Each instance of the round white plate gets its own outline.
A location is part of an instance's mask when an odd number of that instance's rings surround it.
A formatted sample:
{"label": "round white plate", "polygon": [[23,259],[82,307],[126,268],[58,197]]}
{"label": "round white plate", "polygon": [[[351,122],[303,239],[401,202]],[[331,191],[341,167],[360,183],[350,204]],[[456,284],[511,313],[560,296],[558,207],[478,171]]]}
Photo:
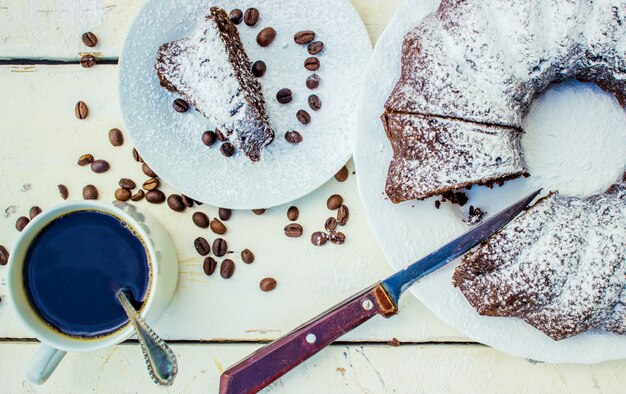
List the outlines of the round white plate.
{"label": "round white plate", "polygon": [[[554,86],[537,99],[525,121],[523,144],[531,177],[510,182],[500,188],[474,187],[468,194],[471,201],[463,208],[445,203],[437,211],[433,199],[392,204],[384,194],[386,174],[391,157],[391,149],[379,118],[383,111],[383,105],[400,75],[400,53],[404,35],[438,7],[438,0],[410,0],[401,6],[378,42],[367,70],[358,112],[356,145],[354,157],[360,194],[365,206],[370,225],[392,267],[399,269],[436,249],[469,228],[461,219],[471,203],[493,214],[539,187],[584,196],[602,191],[620,176],[626,166],[626,116],[616,100],[593,85],[573,82]],[[564,340],[556,342],[520,319],[479,316],[457,288],[453,288],[451,278],[458,259],[414,285],[410,291],[443,320],[473,339],[513,355],[548,362],[593,363],[626,357],[626,337],[597,331],[589,332]]]}
{"label": "round white plate", "polygon": [[[339,170],[351,156],[355,123],[355,113],[363,67],[369,60],[372,51],[370,39],[358,14],[348,0],[322,0],[302,2],[289,0],[239,1],[217,0],[193,0],[183,1],[155,0],[147,3],[136,18],[128,34],[120,60],[119,90],[121,107],[127,129],[143,158],[162,179],[190,197],[211,205],[237,209],[267,208],[286,203],[303,196],[320,186]],[[153,65],[160,44],[188,36],[200,18],[212,6],[220,6],[228,12],[234,8],[256,7],[262,16],[254,28],[241,23],[238,28],[251,62],[262,59],[267,65],[267,73],[261,79],[271,124],[276,132],[276,139],[263,153],[260,163],[253,163],[240,152],[232,158],[222,157],[218,144],[211,148],[202,145],[201,136],[204,131],[214,129],[207,119],[195,111],[179,114],[172,109],[172,102],[177,96],[160,87]],[[306,87],[305,80],[312,73],[303,68],[304,61],[309,55],[305,47],[293,43],[294,33],[305,29],[314,31],[326,47],[319,56],[321,84],[314,92]],[[256,45],[256,34],[266,26],[274,27],[277,32],[276,40],[267,49]],[[294,92],[294,100],[288,105],[280,105],[275,98],[277,90],[287,87]],[[304,140],[298,145],[291,145],[284,140],[284,132],[295,129],[300,131]],[[319,96],[324,106],[317,112],[308,108],[307,97],[313,93]],[[299,109],[306,109],[312,116],[311,124],[304,126],[298,122],[295,115]]]}

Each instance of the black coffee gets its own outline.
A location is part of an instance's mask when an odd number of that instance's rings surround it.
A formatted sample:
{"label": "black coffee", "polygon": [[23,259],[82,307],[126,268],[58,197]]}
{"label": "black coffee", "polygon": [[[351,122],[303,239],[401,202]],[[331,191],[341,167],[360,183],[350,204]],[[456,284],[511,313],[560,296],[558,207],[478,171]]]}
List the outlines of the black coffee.
{"label": "black coffee", "polygon": [[117,289],[128,289],[139,303],[144,300],[148,291],[150,280],[149,264],[143,243],[128,225],[116,217],[99,211],[77,211],[54,220],[43,229],[32,242],[27,253],[24,268],[25,289],[31,304],[43,320],[58,331],[72,336],[85,337],[99,337],[119,329],[129,321],[115,296]]}

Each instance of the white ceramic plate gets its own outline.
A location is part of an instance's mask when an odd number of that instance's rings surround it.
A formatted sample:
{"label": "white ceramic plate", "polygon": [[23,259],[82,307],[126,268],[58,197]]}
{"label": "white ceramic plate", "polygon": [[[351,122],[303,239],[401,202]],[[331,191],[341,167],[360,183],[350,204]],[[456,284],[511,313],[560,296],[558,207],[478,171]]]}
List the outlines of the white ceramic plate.
{"label": "white ceramic plate", "polygon": [[[162,179],[190,197],[212,205],[237,209],[267,208],[286,203],[307,194],[321,185],[339,170],[351,156],[357,103],[363,66],[370,60],[371,45],[367,32],[358,14],[347,0],[323,0],[299,2],[289,0],[239,1],[215,0],[189,0],[184,2],[155,0],[146,4],[131,27],[120,60],[120,102],[127,129],[143,158]],[[271,123],[276,132],[275,142],[263,152],[261,162],[252,164],[242,153],[228,159],[221,155],[217,144],[211,149],[201,143],[202,132],[214,129],[205,117],[194,111],[179,115],[172,108],[172,102],[177,96],[160,87],[153,66],[157,49],[161,44],[187,36],[194,28],[198,20],[210,6],[219,6],[225,9],[257,7],[261,16],[259,23],[253,28],[241,23],[239,31],[251,61],[262,60],[267,64],[267,73],[261,79]],[[305,85],[306,78],[312,73],[303,68],[304,61],[309,55],[305,47],[295,44],[293,38],[295,33],[306,29],[313,30],[326,47],[319,57],[322,66],[317,72],[322,80],[319,88],[312,92]],[[267,49],[256,45],[256,34],[267,25],[277,30],[276,40]],[[294,99],[289,105],[280,105],[275,98],[276,92],[285,86],[294,92]],[[305,141],[296,146],[288,144],[283,137],[285,132],[295,129],[300,131]],[[312,111],[307,104],[308,95],[314,93],[319,96],[323,104],[319,112]],[[297,121],[295,115],[298,109],[306,109],[312,116],[311,124],[304,126]]]}
{"label": "white ceramic plate", "polygon": [[[434,200],[412,201],[394,205],[384,195],[386,173],[391,157],[391,149],[379,119],[385,102],[400,75],[400,53],[404,35],[438,7],[438,0],[408,0],[399,10],[378,42],[367,70],[358,112],[355,158],[360,194],[365,206],[370,225],[392,267],[399,269],[432,251],[469,228],[461,219],[471,203],[493,214],[539,187],[584,196],[602,191],[620,176],[626,165],[626,116],[616,100],[593,85],[573,82],[554,86],[537,99],[525,121],[523,145],[532,177],[507,183],[504,187],[491,189],[475,186],[468,194],[470,201],[464,208],[443,204],[440,210],[434,208]],[[460,291],[452,286],[451,278],[457,260],[414,285],[410,291],[443,320],[473,339],[513,355],[548,362],[593,363],[626,357],[626,337],[597,331],[589,332],[564,340],[556,342],[518,318],[480,317],[466,300]]]}

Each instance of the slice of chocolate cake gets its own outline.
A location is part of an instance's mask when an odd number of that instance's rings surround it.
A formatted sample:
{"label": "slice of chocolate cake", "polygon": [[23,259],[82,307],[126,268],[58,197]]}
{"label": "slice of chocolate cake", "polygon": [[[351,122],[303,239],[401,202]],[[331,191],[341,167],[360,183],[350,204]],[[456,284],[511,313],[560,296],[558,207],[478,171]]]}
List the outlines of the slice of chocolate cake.
{"label": "slice of chocolate cake", "polygon": [[202,19],[190,37],[164,44],[158,50],[155,67],[162,86],[181,95],[206,117],[239,149],[254,162],[259,162],[262,148],[273,142],[274,132],[269,124],[261,85],[252,74],[250,61],[245,51],[236,27],[223,9],[213,7]]}

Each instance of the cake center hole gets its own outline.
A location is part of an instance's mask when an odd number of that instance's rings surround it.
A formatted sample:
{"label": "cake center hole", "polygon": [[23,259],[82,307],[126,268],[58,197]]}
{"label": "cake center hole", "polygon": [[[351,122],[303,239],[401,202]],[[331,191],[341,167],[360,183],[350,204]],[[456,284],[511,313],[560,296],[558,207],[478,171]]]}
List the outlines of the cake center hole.
{"label": "cake center hole", "polygon": [[547,191],[558,191],[564,194],[579,197],[585,197],[602,192],[619,179],[626,168],[626,113],[613,96],[604,92],[594,84],[572,81],[553,85],[535,99],[523,124],[525,134],[521,140],[527,165],[531,176],[528,180]]}

